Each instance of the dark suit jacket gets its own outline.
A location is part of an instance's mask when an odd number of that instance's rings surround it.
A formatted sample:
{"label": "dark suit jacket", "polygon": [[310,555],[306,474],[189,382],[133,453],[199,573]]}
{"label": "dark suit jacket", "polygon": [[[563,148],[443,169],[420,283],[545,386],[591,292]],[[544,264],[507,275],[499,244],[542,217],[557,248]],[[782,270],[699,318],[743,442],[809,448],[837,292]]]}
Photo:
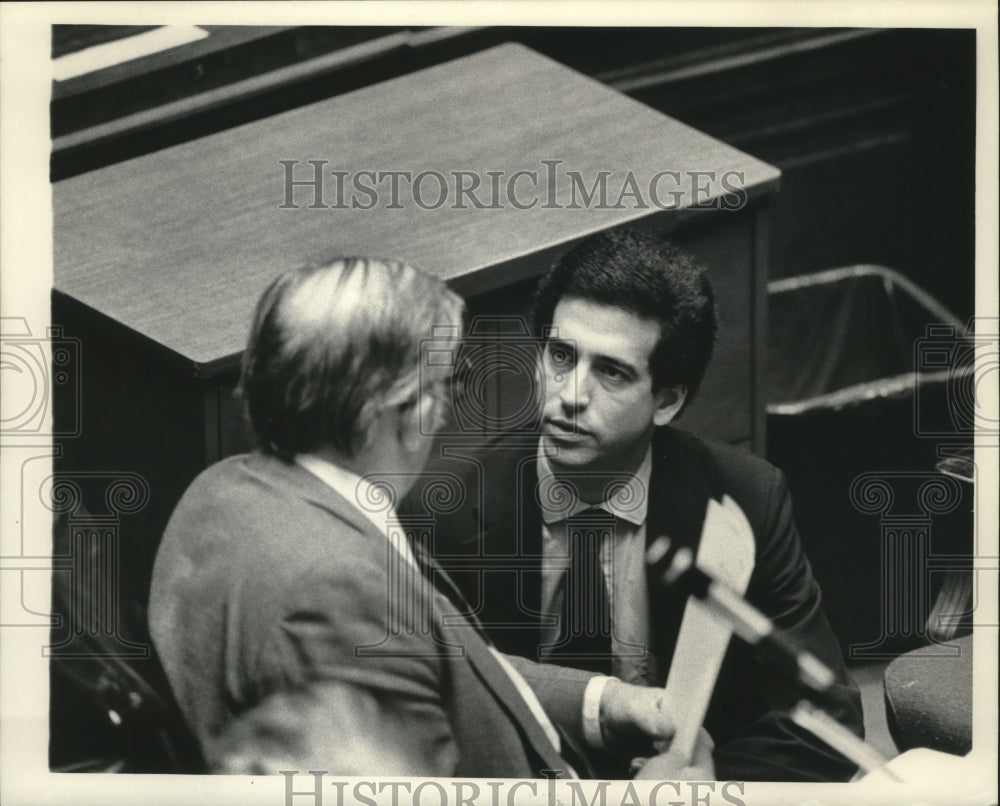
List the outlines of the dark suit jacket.
{"label": "dark suit jacket", "polygon": [[[254,454],[226,459],[201,474],[182,497],[167,527],[154,567],[149,614],[151,633],[180,706],[212,765],[218,736],[271,693],[302,690],[313,684],[359,696],[356,708],[349,702],[329,714],[330,736],[353,726],[338,724],[337,713],[363,715],[373,744],[396,743],[389,758],[405,760],[390,770],[371,769],[367,773],[480,777],[538,777],[542,768],[559,769],[565,765],[482,638],[443,595],[426,584],[408,564],[400,563],[383,534],[359,511],[306,470],[271,457]],[[555,712],[569,715],[567,728],[578,731],[581,695],[589,675],[570,670],[558,673],[562,683],[550,685]],[[339,760],[330,757],[321,768],[336,773]],[[383,723],[370,714],[373,700],[385,716]]]}
{"label": "dark suit jacket", "polygon": [[[509,434],[478,445],[458,438],[442,443],[441,454],[428,465],[425,484],[414,488],[403,511],[433,521],[433,553],[449,568],[498,646],[507,652],[538,658],[541,581],[541,515],[534,490],[537,484],[537,439]],[[697,549],[708,499],[730,495],[744,510],[756,538],[756,561],[746,596],[797,641],[838,673],[836,718],[860,735],[863,729],[859,692],[847,674],[839,648],[820,606],[820,595],[794,525],[790,498],[782,473],[758,457],[725,444],[703,440],[667,426],[655,433],[646,530],[648,542],[665,533],[675,543]],[[794,781],[850,779],[856,768],[818,740],[797,728],[786,715],[787,694],[742,642],[734,639],[728,650],[705,723],[716,744],[714,758],[719,779]],[[677,639],[685,602],[649,580],[652,645],[663,685]],[[434,495],[426,494],[434,484],[458,488],[463,502],[434,513]]]}

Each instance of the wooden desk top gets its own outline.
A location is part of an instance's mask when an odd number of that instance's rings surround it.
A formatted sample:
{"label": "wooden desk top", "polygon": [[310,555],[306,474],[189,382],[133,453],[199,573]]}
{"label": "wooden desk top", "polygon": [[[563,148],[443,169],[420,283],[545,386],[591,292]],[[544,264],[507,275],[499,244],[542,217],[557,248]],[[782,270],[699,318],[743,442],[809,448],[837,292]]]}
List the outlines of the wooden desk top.
{"label": "wooden desk top", "polygon": [[[482,292],[511,282],[509,263],[599,230],[659,212],[647,190],[658,171],[715,171],[715,179],[699,178],[700,198],[688,174],[662,176],[656,185],[661,203],[670,204],[675,190],[677,210],[724,195],[721,174],[739,170],[749,197],[775,186],[779,171],[519,45],[509,44],[54,184],[55,288],[168,349],[204,375],[230,363],[244,349],[253,305],[268,282],[283,270],[328,256],[362,254],[401,258],[446,277],[462,293]],[[298,209],[280,209],[285,200],[285,168],[279,160],[295,160],[295,179],[312,178],[311,160],[326,160],[325,171],[436,171],[446,179],[446,202],[438,209],[423,209],[414,202],[410,183],[400,179],[399,209],[391,209],[390,179],[363,181],[379,188],[378,204],[372,209],[310,209],[315,194],[310,186],[293,189]],[[474,194],[486,205],[492,204],[489,171],[501,172],[499,209],[476,209],[466,196],[465,209],[456,209],[455,171],[475,172],[483,182]],[[578,209],[566,209],[573,183],[566,171],[577,171],[589,190],[601,171],[607,171],[608,206],[585,205],[577,189]],[[538,191],[522,176],[515,185],[518,202],[536,202],[532,209],[518,209],[506,199],[504,187],[518,169],[539,172]],[[632,171],[646,208],[639,208],[627,194],[620,209],[613,208]],[[419,187],[424,204],[433,207],[440,196],[438,180],[428,175]],[[545,160],[556,160],[555,209],[544,209],[549,197]],[[329,172],[323,179],[322,198],[327,205],[337,204],[337,184]],[[344,201],[369,204],[369,195],[352,189],[349,176]]]}

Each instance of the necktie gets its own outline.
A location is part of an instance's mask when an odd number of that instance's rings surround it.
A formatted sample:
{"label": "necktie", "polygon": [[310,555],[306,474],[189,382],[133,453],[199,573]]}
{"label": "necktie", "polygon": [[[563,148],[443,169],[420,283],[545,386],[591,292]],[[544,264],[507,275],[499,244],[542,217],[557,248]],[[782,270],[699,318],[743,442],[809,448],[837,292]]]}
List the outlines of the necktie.
{"label": "necktie", "polygon": [[604,571],[601,562],[601,545],[614,534],[614,516],[598,508],[589,508],[567,519],[567,533],[569,552],[569,567],[566,575],[560,625],[560,638],[548,649],[547,658],[550,662],[599,673],[610,674],[612,657],[612,618]]}

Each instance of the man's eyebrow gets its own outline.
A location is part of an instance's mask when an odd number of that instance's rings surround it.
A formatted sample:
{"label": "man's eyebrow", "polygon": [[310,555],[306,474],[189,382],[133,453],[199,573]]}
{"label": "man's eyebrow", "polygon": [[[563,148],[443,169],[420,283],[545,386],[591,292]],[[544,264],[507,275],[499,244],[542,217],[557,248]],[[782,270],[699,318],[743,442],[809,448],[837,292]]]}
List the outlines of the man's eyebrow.
{"label": "man's eyebrow", "polygon": [[[634,378],[639,376],[640,372],[638,368],[631,363],[615,357],[603,354],[594,354],[593,359],[594,363],[605,365],[617,369]],[[558,347],[576,355],[576,346],[575,342],[561,338],[557,336],[551,336],[546,343],[546,348]]]}
{"label": "man's eyebrow", "polygon": [[594,363],[599,363],[607,365],[620,370],[631,376],[636,377],[640,374],[637,367],[626,361],[614,357],[601,354],[594,355]]}
{"label": "man's eyebrow", "polygon": [[553,336],[548,339],[547,344],[549,346],[558,346],[562,348],[567,349],[575,353],[576,349],[574,343],[568,340],[563,339],[557,336]]}

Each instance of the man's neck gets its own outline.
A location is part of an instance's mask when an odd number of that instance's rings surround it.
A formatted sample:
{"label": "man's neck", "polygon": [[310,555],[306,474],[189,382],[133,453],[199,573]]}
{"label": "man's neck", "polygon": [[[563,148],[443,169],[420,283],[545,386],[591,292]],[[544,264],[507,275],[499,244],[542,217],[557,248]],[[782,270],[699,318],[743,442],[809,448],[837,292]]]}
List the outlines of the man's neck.
{"label": "man's neck", "polygon": [[556,480],[564,480],[574,488],[580,500],[588,504],[595,505],[603,503],[609,485],[636,474],[642,465],[649,450],[649,442],[634,454],[619,458],[612,462],[589,465],[584,467],[560,465],[553,457],[547,457],[548,466]]}
{"label": "man's neck", "polygon": [[[312,452],[316,456],[362,478],[372,475],[396,476],[400,481],[408,476],[412,469],[409,458],[400,449],[398,442],[387,438],[382,434],[376,433],[367,444],[357,450],[353,456],[349,456],[331,447],[320,448]],[[406,491],[399,492],[401,497]]]}

